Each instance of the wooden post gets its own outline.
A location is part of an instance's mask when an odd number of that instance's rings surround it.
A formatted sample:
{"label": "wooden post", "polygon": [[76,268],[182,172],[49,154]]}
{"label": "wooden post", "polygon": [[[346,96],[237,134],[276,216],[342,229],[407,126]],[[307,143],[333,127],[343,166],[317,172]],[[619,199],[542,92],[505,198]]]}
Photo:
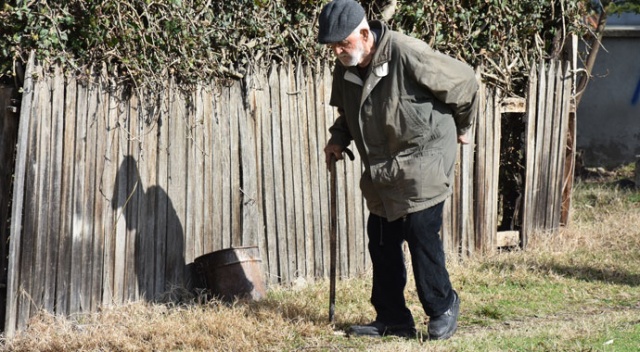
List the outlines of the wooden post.
{"label": "wooden post", "polygon": [[[8,86],[4,86],[0,88],[0,257],[0,268],[2,272],[6,272],[7,266],[9,235],[9,229],[6,225],[10,217],[11,205],[11,191],[10,193],[14,169],[14,157],[16,142],[18,135],[18,125],[19,113],[18,102],[13,102],[12,96],[16,93],[16,88]],[[0,302],[6,302],[6,295],[5,290],[7,282],[3,280],[0,284]],[[4,318],[6,306],[5,304],[0,304],[0,316]],[[4,320],[0,321],[0,328],[4,329]]]}

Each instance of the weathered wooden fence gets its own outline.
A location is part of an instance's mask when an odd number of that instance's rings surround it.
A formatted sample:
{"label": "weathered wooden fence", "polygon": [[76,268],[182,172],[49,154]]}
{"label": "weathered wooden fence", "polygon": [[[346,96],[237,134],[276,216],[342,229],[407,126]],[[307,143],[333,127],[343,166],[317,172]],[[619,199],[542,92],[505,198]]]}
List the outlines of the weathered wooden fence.
{"label": "weathered wooden fence", "polygon": [[[274,65],[268,69],[256,68],[240,81],[218,81],[200,85],[189,94],[182,93],[171,79],[152,93],[128,94],[104,72],[82,81],[55,68],[47,70],[30,60],[27,70],[20,116],[11,219],[5,333],[9,335],[26,325],[28,318],[41,309],[62,315],[90,311],[100,306],[141,299],[155,300],[176,299],[177,287],[190,286],[190,263],[202,254],[229,247],[259,246],[267,283],[288,283],[299,277],[328,276],[329,184],[322,149],[328,138],[327,131],[335,117],[334,109],[328,105],[331,83],[330,66]],[[493,250],[498,244],[498,183],[500,127],[503,112],[510,111],[497,91],[482,86],[474,145],[460,146],[455,195],[447,201],[442,237],[448,254],[461,257]],[[563,170],[567,109],[572,81],[564,65],[542,65],[528,98],[527,190],[523,236],[536,230],[557,227],[557,203],[563,193],[559,183]],[[359,158],[339,164],[338,274],[344,277],[364,272],[369,266],[365,232],[367,215],[358,184],[362,167]]]}
{"label": "weathered wooden fence", "polygon": [[575,70],[571,68],[568,62],[552,61],[547,63],[541,62],[536,70],[531,70],[527,103],[526,146],[526,165],[525,188],[523,207],[523,245],[526,245],[527,234],[537,230],[554,230],[568,222],[570,203],[570,192],[574,170],[576,130],[575,110],[573,106]]}

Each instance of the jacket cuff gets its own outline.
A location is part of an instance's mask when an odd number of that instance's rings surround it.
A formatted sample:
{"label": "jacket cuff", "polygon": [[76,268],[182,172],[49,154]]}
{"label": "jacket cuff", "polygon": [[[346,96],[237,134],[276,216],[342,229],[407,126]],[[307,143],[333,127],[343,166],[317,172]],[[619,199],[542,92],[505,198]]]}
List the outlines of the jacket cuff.
{"label": "jacket cuff", "polygon": [[346,148],[350,143],[350,138],[334,133],[331,137],[328,142],[328,144],[335,144],[340,145]]}
{"label": "jacket cuff", "polygon": [[465,127],[459,128],[457,128],[457,135],[460,136],[465,134],[471,129],[472,125],[470,125]]}

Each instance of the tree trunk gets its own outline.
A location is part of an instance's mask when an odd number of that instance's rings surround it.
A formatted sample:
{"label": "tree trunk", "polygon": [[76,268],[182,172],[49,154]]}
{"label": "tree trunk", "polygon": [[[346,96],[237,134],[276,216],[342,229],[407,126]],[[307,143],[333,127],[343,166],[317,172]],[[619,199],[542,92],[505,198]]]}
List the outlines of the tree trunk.
{"label": "tree trunk", "polygon": [[607,13],[605,8],[599,15],[597,26],[593,37],[590,43],[590,49],[585,65],[585,70],[578,80],[576,87],[576,92],[575,105],[577,110],[582,96],[591,77],[591,73],[593,69],[598,52],[600,48],[605,27],[607,20]]}

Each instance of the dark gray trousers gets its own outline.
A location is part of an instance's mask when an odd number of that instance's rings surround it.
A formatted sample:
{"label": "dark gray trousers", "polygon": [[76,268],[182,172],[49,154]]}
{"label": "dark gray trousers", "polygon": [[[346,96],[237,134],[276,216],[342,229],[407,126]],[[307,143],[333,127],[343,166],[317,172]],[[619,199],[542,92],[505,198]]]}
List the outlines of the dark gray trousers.
{"label": "dark gray trousers", "polygon": [[411,256],[413,271],[419,299],[427,316],[437,316],[443,314],[453,303],[454,295],[446,266],[442,242],[439,235],[442,222],[443,202],[430,208],[410,214],[403,218],[390,222],[382,217],[371,214],[368,219],[367,228],[369,240],[368,246],[373,266],[373,283],[371,301],[377,313],[376,320],[391,326],[414,325],[413,317],[405,302],[404,293],[407,277],[402,246],[406,240]]}

